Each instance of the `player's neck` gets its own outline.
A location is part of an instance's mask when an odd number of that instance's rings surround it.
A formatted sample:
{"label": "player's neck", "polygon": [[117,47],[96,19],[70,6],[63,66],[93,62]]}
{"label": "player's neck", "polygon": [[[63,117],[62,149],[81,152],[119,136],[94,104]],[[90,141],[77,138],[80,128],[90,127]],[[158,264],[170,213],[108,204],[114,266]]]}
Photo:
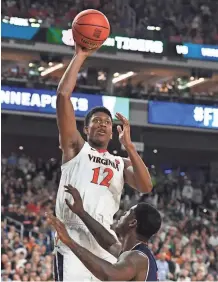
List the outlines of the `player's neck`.
{"label": "player's neck", "polygon": [[148,244],[147,240],[146,240],[143,238],[138,237],[136,241],[136,244],[134,245],[142,244],[146,245],[148,248]]}
{"label": "player's neck", "polygon": [[127,234],[123,239],[122,242],[122,246],[123,252],[126,251],[128,251],[132,249],[137,243],[137,239],[136,234],[132,233]]}
{"label": "player's neck", "polygon": [[122,249],[123,253],[124,251],[128,251],[130,250],[134,247],[139,244],[143,244],[147,245],[147,241],[143,238],[142,238],[136,234],[134,233],[129,234],[131,233],[128,234],[128,235],[123,238],[122,243],[122,247],[123,245]]}
{"label": "player's neck", "polygon": [[108,144],[107,144],[103,146],[101,146],[97,145],[90,140],[88,142],[90,146],[98,151],[107,151]]}

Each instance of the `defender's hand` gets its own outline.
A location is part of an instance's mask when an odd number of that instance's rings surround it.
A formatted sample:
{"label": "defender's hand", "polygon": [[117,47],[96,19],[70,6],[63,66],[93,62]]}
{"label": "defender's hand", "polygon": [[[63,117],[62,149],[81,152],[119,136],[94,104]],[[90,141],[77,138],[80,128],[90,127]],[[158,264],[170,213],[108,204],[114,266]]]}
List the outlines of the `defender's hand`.
{"label": "defender's hand", "polygon": [[54,228],[57,232],[58,236],[58,240],[59,239],[66,245],[68,245],[71,241],[71,239],[66,229],[64,224],[57,218],[51,214],[48,214],[47,217],[48,217],[48,221]]}
{"label": "defender's hand", "polygon": [[69,183],[69,185],[65,186],[65,192],[69,193],[73,198],[74,199],[74,203],[72,205],[66,198],[65,201],[70,210],[74,213],[79,216],[81,216],[85,213],[83,205],[82,199],[79,192],[76,188],[72,187]]}
{"label": "defender's hand", "polygon": [[119,113],[115,113],[117,114],[115,115],[118,120],[121,121],[121,122],[123,126],[123,130],[118,124],[117,128],[119,135],[119,139],[120,143],[124,145],[125,148],[128,148],[128,146],[132,146],[132,143],[130,133],[130,126],[129,122],[124,116]]}

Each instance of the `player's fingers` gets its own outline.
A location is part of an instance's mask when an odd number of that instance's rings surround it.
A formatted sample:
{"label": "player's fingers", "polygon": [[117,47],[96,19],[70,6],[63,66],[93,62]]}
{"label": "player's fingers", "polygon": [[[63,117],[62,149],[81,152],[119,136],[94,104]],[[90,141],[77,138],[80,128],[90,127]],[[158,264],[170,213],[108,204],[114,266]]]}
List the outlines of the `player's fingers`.
{"label": "player's fingers", "polygon": [[56,230],[56,223],[53,218],[49,218],[48,221]]}
{"label": "player's fingers", "polygon": [[125,124],[129,124],[129,122],[122,114],[118,113],[116,113],[116,116],[119,117],[119,121],[120,120]]}
{"label": "player's fingers", "polygon": [[49,225],[50,223],[52,226],[52,223],[49,217],[47,220]]}
{"label": "player's fingers", "polygon": [[70,190],[69,183],[68,185],[64,185],[64,188],[68,189],[69,190]]}
{"label": "player's fingers", "polygon": [[46,215],[48,220],[51,221],[53,221],[53,216],[54,215],[50,214],[47,213]]}
{"label": "player's fingers", "polygon": [[58,223],[54,220],[50,222],[52,223],[51,224],[56,231],[58,232],[60,229],[60,227]]}
{"label": "player's fingers", "polygon": [[53,215],[51,218],[50,216],[50,220],[52,224],[53,225],[57,225],[57,221],[55,217]]}
{"label": "player's fingers", "polygon": [[121,116],[117,113],[116,112],[115,117],[122,122],[122,120]]}
{"label": "player's fingers", "polygon": [[117,113],[114,115],[120,119],[118,120],[124,120],[124,116],[119,113]]}
{"label": "player's fingers", "polygon": [[63,223],[57,219],[54,221],[54,222],[56,230],[59,229],[57,230],[61,230],[63,227]]}
{"label": "player's fingers", "polygon": [[76,189],[70,184],[68,184],[69,189]]}
{"label": "player's fingers", "polygon": [[116,116],[117,114],[120,118],[124,118],[124,117],[121,113],[117,112],[116,111]]}
{"label": "player's fingers", "polygon": [[69,184],[64,186],[68,191],[68,192],[72,194],[78,191],[77,190],[77,189],[72,186],[73,185]]}
{"label": "player's fingers", "polygon": [[60,220],[51,214],[48,215],[48,220],[50,221],[53,226],[61,226],[59,225],[63,224]]}
{"label": "player's fingers", "polygon": [[67,205],[71,210],[73,207],[69,202],[68,199],[65,199],[65,201]]}
{"label": "player's fingers", "polygon": [[122,133],[122,129],[120,125],[118,125],[117,128],[117,130],[119,134]]}
{"label": "player's fingers", "polygon": [[46,212],[45,213],[45,216],[48,220],[52,215],[52,213]]}
{"label": "player's fingers", "polygon": [[74,201],[78,201],[76,200],[80,199],[80,196],[78,192],[75,188],[73,188],[70,190],[66,188],[65,192],[68,193],[73,197]]}
{"label": "player's fingers", "polygon": [[64,188],[65,186],[65,192],[66,192],[72,195],[73,197],[73,187],[69,185],[65,185]]}
{"label": "player's fingers", "polygon": [[66,187],[65,192],[71,194],[73,197],[72,191],[67,188]]}

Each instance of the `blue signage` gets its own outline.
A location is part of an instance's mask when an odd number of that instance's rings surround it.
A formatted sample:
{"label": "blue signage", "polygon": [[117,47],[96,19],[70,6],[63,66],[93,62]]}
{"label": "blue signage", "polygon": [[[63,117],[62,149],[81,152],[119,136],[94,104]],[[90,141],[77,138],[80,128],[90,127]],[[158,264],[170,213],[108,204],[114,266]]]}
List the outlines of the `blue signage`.
{"label": "blue signage", "polygon": [[209,106],[177,103],[163,102],[150,101],[148,104],[148,123],[152,124],[163,125],[177,126],[184,127],[191,127],[209,129],[218,129],[218,107],[213,107]]}
{"label": "blue signage", "polygon": [[184,53],[184,58],[190,59],[194,59],[212,61],[218,61],[218,46],[216,45],[205,45],[188,43],[184,43],[183,46],[186,46],[188,51],[189,52]]}
{"label": "blue signage", "polygon": [[3,38],[10,38],[27,40],[31,40],[39,30],[40,29],[39,27],[21,26],[14,25],[2,22],[1,25],[1,30],[2,34],[1,34]]}
{"label": "blue signage", "polygon": [[[6,23],[2,21],[1,30],[2,34],[2,38],[9,38],[27,40],[33,40],[37,42],[42,42],[54,44],[60,44],[73,45],[71,41],[72,34],[71,30],[65,30],[57,28],[46,28],[27,26],[22,26],[22,19],[16,18],[16,25],[14,24]],[[104,48],[107,47],[107,50],[112,50],[140,52],[148,52],[160,54],[165,53],[165,55],[170,57],[175,55],[171,50],[171,43],[166,41],[165,42],[148,40],[141,39],[116,36],[112,36],[109,38],[108,45],[106,41]],[[194,59],[208,61],[218,61],[218,45],[206,45],[189,43],[185,42],[186,43],[176,44],[176,54],[182,56],[187,59]],[[26,24],[30,24],[28,19],[24,19]]]}
{"label": "blue signage", "polygon": [[[17,88],[5,86],[2,86],[1,91],[1,104],[2,110],[31,113],[38,114],[45,114],[52,115],[56,114],[56,91],[43,90],[24,88]],[[111,112],[114,118],[116,112],[122,113],[129,120],[129,98],[123,98],[110,96],[94,95],[79,93],[73,93],[71,100],[74,107],[75,113],[77,117],[84,117],[93,107],[100,106],[104,106],[108,108]]]}

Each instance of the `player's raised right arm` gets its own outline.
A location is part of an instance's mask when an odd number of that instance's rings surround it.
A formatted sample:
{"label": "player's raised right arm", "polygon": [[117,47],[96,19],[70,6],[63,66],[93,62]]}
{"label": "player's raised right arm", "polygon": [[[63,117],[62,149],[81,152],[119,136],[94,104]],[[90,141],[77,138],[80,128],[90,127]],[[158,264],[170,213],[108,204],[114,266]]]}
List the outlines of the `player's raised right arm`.
{"label": "player's raised right arm", "polygon": [[66,162],[75,157],[81,149],[84,144],[84,141],[77,129],[74,109],[72,103],[70,99],[73,91],[75,87],[78,73],[86,58],[96,50],[85,50],[77,45],[76,48],[76,53],[65,72],[58,86],[57,93],[57,100],[56,104],[57,112],[57,122],[59,131],[60,139],[60,145],[63,152],[63,163]]}

